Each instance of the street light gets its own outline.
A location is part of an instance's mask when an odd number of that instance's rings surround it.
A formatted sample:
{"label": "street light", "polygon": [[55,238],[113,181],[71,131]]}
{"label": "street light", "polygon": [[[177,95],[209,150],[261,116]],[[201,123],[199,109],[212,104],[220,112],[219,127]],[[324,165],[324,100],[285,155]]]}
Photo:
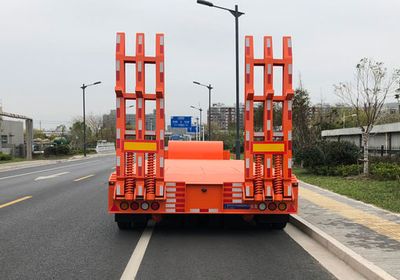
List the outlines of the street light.
{"label": "street light", "polygon": [[193,83],[208,88],[209,92],[209,98],[208,121],[208,140],[211,141],[211,122],[211,90],[214,88],[210,85],[212,84],[206,85],[196,81],[193,81]]}
{"label": "street light", "polygon": [[238,5],[235,5],[235,10],[229,9],[223,7],[217,6],[212,3],[208,1],[201,0],[197,0],[197,3],[200,4],[225,10],[230,12],[235,18],[235,45],[236,67],[236,138],[235,142],[236,150],[236,159],[240,159],[240,146],[239,129],[240,125],[239,116],[239,68],[238,39],[239,25],[238,18],[245,13],[238,11]]}
{"label": "street light", "polygon": [[353,114],[345,116],[347,115],[343,114],[343,128],[345,128],[345,123],[346,117],[353,117],[357,116],[357,114]]}
{"label": "street light", "polygon": [[85,114],[85,90],[87,87],[97,85],[101,83],[101,81],[98,81],[88,85],[83,84],[80,88],[83,90],[83,149],[84,157],[86,157],[86,131]]}
{"label": "street light", "polygon": [[[396,91],[395,98],[396,100],[397,98],[398,106],[398,110],[400,115],[400,87],[399,88],[395,90]],[[400,86],[400,82],[399,81],[399,86]]]}
{"label": "street light", "polygon": [[203,136],[203,139],[202,139],[204,142],[204,129],[203,131],[203,135],[202,133],[202,126],[201,128],[202,122],[202,113],[203,109],[200,107],[190,106],[190,108],[194,109],[199,110],[200,117],[200,121],[199,125],[200,131],[199,130],[200,135],[199,137],[200,139],[202,134]]}

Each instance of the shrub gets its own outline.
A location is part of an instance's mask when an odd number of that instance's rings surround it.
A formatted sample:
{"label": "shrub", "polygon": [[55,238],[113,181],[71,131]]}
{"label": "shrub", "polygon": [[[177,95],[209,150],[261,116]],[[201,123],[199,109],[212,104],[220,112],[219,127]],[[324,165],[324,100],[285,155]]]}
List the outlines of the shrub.
{"label": "shrub", "polygon": [[315,169],[322,169],[322,172],[332,173],[333,171],[329,170],[329,168],[321,168],[328,165],[329,167],[341,165],[345,165],[356,164],[359,156],[359,148],[355,145],[351,143],[345,142],[321,141],[315,145],[304,149],[296,154],[296,162],[303,162],[304,167],[312,170]]}
{"label": "shrub", "polygon": [[336,174],[334,175],[346,177],[351,176],[355,176],[360,174],[361,172],[362,174],[362,165],[353,164],[351,165],[341,165],[336,167]]}
{"label": "shrub", "polygon": [[66,155],[70,154],[70,147],[67,145],[58,145],[56,146],[50,146],[45,148],[44,152],[44,156],[47,157],[54,155]]}
{"label": "shrub", "polygon": [[5,153],[0,152],[0,160],[3,161],[11,160],[12,158],[12,156],[8,154],[3,154]]}
{"label": "shrub", "polygon": [[400,166],[399,164],[391,163],[376,163],[371,165],[370,172],[373,177],[380,180],[393,180],[400,179]]}

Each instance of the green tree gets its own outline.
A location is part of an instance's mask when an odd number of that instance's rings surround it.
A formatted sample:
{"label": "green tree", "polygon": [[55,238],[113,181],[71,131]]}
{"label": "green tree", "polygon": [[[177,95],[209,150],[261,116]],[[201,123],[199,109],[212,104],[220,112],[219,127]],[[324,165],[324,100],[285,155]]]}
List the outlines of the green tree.
{"label": "green tree", "polygon": [[370,59],[364,58],[356,65],[355,86],[353,86],[350,82],[340,83],[334,86],[335,92],[343,101],[354,109],[356,116],[357,125],[360,127],[362,133],[363,153],[363,158],[364,166],[363,171],[364,175],[369,175],[369,156],[368,151],[370,134],[373,127],[378,121],[381,114],[384,103],[388,94],[394,92],[396,85],[400,78],[400,70],[396,70],[390,75],[382,62],[377,62]]}

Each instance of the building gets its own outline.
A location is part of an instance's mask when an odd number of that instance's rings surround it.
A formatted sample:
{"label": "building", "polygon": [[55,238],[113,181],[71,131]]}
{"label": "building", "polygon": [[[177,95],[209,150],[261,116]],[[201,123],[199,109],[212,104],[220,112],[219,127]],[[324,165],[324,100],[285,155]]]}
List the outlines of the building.
{"label": "building", "polygon": [[19,121],[8,120],[0,119],[0,139],[1,137],[0,145],[0,152],[8,154],[15,156],[24,156],[24,129],[23,122]]}
{"label": "building", "polygon": [[[224,130],[233,129],[235,128],[236,120],[236,106],[227,106],[222,103],[213,103],[211,109],[211,124],[220,130]],[[240,129],[243,129],[243,125],[244,121],[243,117],[244,105],[240,103],[240,110],[239,114],[240,118]],[[207,110],[207,117],[209,114],[209,110]]]}
{"label": "building", "polygon": [[[104,114],[103,117],[103,127],[107,127],[114,128],[115,130],[116,116],[116,110],[110,110],[110,114]],[[146,114],[145,118],[146,120],[146,130],[155,130],[156,117],[155,113],[156,115],[155,109],[152,114]],[[134,130],[136,127],[136,114],[126,114],[126,129],[129,130]]]}
{"label": "building", "polygon": [[[373,151],[381,151],[382,149],[387,153],[395,153],[400,152],[400,122],[395,122],[397,123],[392,123],[374,126],[371,132],[369,142],[369,149]],[[325,130],[321,132],[321,136],[325,139],[331,141],[347,141],[353,143],[361,148],[362,146],[362,136],[360,128],[354,127],[356,128],[347,128],[341,129]]]}

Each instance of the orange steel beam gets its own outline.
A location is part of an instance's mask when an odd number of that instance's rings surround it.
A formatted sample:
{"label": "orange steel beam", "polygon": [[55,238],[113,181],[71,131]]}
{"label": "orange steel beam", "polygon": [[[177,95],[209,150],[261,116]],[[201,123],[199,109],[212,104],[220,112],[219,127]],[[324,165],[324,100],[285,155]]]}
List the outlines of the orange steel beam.
{"label": "orange steel beam", "polygon": [[[136,198],[141,198],[149,200],[160,198],[164,198],[164,146],[165,124],[164,101],[164,34],[156,34],[156,52],[155,56],[145,56],[145,37],[143,33],[136,33],[136,51],[135,56],[127,56],[125,53],[125,33],[117,33],[116,50],[116,84],[115,88],[116,96],[116,128],[117,132],[116,147],[117,162],[116,175],[116,187],[115,196],[129,200]],[[134,140],[126,138],[126,100],[135,100],[135,108],[136,112],[135,119],[136,126],[133,133]],[[146,92],[145,83],[146,75],[145,64],[156,64],[156,92],[152,93]],[[155,101],[156,105],[156,128],[152,131],[146,130],[146,101]],[[126,92],[126,85],[125,68],[126,64],[136,64],[136,75],[135,93]]]}
{"label": "orange steel beam", "polygon": [[[293,196],[291,189],[292,171],[292,100],[293,96],[292,81],[292,49],[291,38],[287,36],[283,37],[283,55],[282,59],[273,59],[273,53],[272,36],[265,36],[263,41],[264,53],[264,57],[260,59],[254,58],[253,41],[253,36],[245,36],[245,161],[244,165],[245,173],[245,195],[248,200],[261,201],[265,199],[272,198],[279,200]],[[278,102],[282,104],[282,132],[283,136],[280,140],[274,137],[273,116],[274,107]],[[262,103],[263,107],[263,131],[255,140],[254,125],[254,102]],[[263,81],[263,91],[262,95],[256,95],[254,91],[254,67],[263,67],[264,78]],[[282,67],[282,93],[277,95],[274,90],[273,81],[273,73],[274,67]],[[278,146],[280,142],[283,146]]]}

